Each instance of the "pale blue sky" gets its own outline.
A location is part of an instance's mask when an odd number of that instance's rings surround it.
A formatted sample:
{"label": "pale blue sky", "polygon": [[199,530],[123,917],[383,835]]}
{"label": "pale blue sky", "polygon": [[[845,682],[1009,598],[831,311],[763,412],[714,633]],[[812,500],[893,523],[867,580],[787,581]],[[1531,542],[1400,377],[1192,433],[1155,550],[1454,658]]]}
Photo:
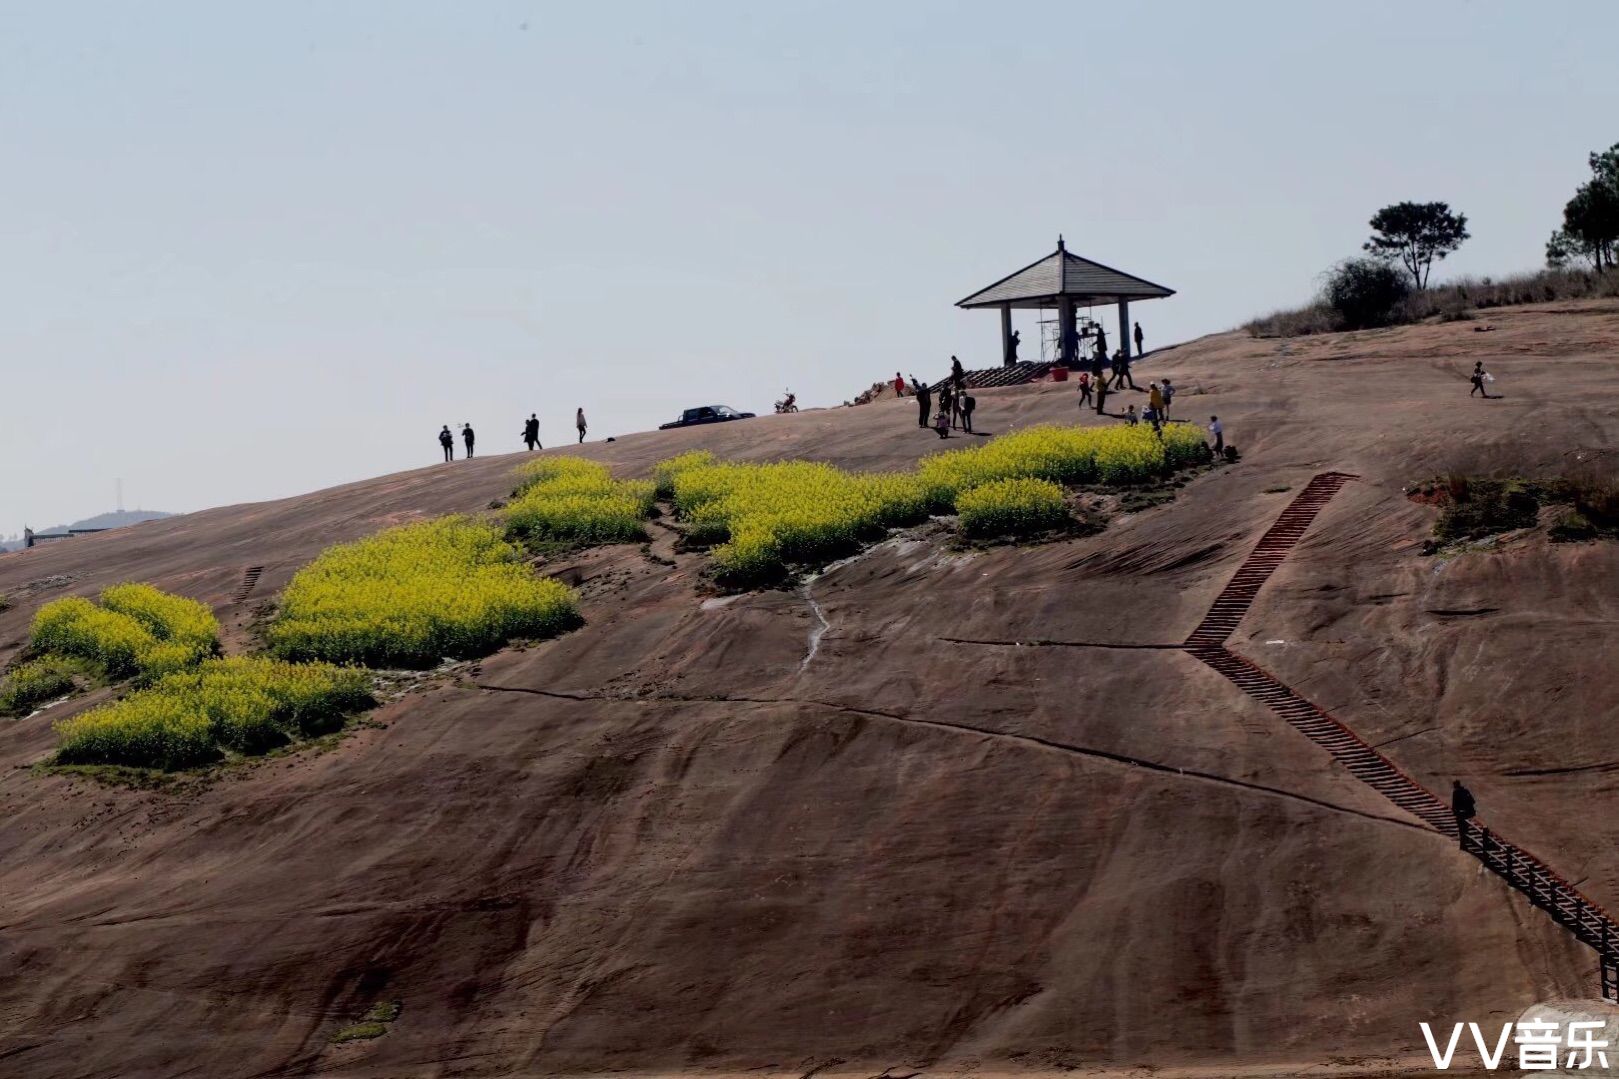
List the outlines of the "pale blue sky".
{"label": "pale blue sky", "polygon": [[117,476],[131,505],[178,510],[285,495],[435,461],[438,426],[473,421],[485,452],[517,449],[521,419],[537,409],[547,444],[569,439],[573,408],[584,405],[595,437],[649,428],[689,404],[716,402],[764,412],[789,384],[807,405],[835,404],[896,369],[941,375],[952,352],[975,366],[998,361],[995,315],[957,312],[953,301],[1049,251],[1061,230],[1074,250],[1173,287],[1180,295],[1137,308],[1151,344],[1199,335],[1308,296],[1321,269],[1358,249],[1373,210],[1396,199],[1445,199],[1469,215],[1474,239],[1435,276],[1534,268],[1591,151],[1619,141],[1613,58],[1619,7],[1611,3],[796,3],[278,2],[0,3],[0,402],[0,533],[110,509]]}

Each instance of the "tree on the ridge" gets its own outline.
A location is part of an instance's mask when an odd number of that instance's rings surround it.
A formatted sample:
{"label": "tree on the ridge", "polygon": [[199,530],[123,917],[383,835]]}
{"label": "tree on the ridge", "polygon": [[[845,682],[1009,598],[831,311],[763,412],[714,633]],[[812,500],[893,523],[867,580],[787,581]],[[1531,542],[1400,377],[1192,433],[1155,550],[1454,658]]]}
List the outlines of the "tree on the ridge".
{"label": "tree on the ridge", "polygon": [[1469,237],[1464,214],[1453,214],[1446,202],[1413,203],[1401,202],[1380,209],[1369,223],[1375,234],[1364,244],[1364,250],[1379,258],[1400,262],[1410,274],[1416,289],[1425,289],[1433,261],[1443,259]]}
{"label": "tree on the ridge", "polygon": [[1598,272],[1615,267],[1619,247],[1619,143],[1605,152],[1590,154],[1588,160],[1593,174],[1592,179],[1580,186],[1563,210],[1564,225],[1552,234],[1546,249],[1548,265],[1561,267],[1577,259],[1587,260]]}

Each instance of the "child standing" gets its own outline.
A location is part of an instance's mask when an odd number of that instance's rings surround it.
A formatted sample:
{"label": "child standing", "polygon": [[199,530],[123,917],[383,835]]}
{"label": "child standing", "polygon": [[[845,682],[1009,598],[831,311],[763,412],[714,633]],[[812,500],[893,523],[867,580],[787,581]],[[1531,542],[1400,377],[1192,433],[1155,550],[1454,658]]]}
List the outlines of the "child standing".
{"label": "child standing", "polygon": [[936,432],[941,439],[949,437],[950,423],[950,411],[946,408],[941,406],[934,418],[934,424]]}
{"label": "child standing", "polygon": [[1130,426],[1137,426],[1139,418],[1135,406],[1133,403],[1128,406],[1125,418]]}
{"label": "child standing", "polygon": [[1083,408],[1092,402],[1092,391],[1089,372],[1083,371],[1078,374],[1079,406]]}

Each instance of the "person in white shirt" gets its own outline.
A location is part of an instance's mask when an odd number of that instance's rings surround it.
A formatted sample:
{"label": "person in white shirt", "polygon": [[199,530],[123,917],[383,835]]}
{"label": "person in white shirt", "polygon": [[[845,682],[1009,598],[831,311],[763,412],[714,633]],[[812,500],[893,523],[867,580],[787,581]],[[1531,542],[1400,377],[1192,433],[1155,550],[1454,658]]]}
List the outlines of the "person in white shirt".
{"label": "person in white shirt", "polygon": [[1223,426],[1216,415],[1211,415],[1208,429],[1214,440],[1213,451],[1216,458],[1223,456],[1224,451]]}

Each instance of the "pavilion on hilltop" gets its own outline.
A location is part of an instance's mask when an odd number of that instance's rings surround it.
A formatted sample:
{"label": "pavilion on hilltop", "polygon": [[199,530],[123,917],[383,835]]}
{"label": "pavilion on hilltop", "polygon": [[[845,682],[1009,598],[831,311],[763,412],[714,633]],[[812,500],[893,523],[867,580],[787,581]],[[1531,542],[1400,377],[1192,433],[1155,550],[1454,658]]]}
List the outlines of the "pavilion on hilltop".
{"label": "pavilion on hilltop", "polygon": [[1119,317],[1118,344],[1129,357],[1132,352],[1129,313],[1130,301],[1170,297],[1175,291],[1068,252],[1060,235],[1055,252],[957,302],[957,306],[965,309],[992,308],[1000,310],[1003,365],[1014,364],[1011,310],[1030,309],[1056,313],[1058,361],[1071,368],[1078,363],[1081,337],[1076,318],[1078,309],[1117,304]]}

